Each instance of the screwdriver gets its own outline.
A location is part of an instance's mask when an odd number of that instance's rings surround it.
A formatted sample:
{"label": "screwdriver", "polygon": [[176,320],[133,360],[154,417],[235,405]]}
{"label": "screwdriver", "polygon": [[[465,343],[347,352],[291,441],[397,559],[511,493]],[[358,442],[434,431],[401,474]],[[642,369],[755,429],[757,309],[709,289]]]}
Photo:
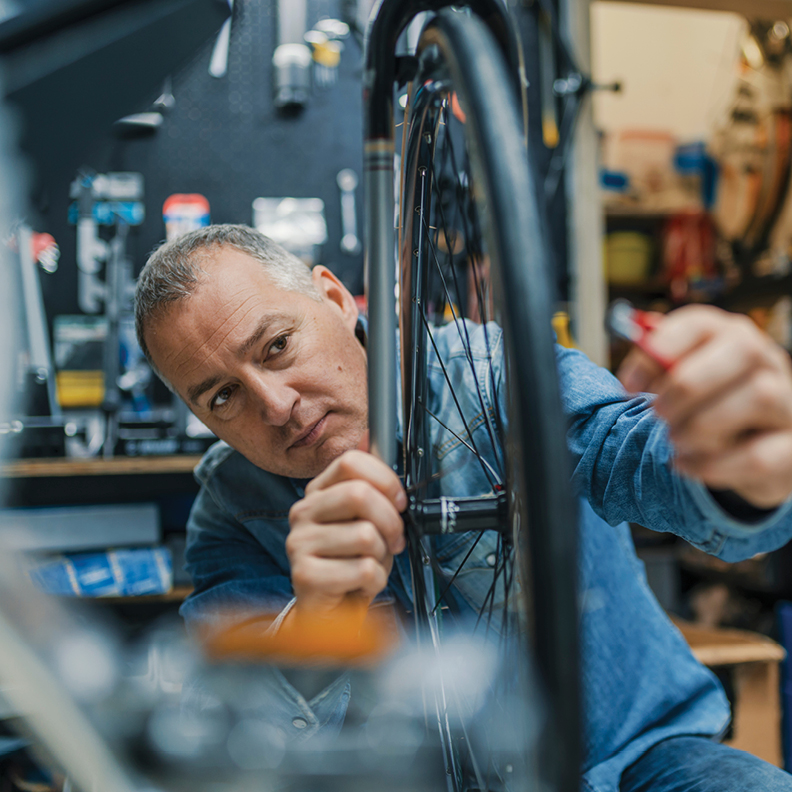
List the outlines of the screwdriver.
{"label": "screwdriver", "polygon": [[617,299],[610,304],[606,317],[606,326],[610,333],[615,336],[631,342],[640,349],[665,371],[669,371],[675,361],[666,358],[654,350],[648,340],[652,332],[658,325],[659,319],[652,314],[636,308],[626,299]]}

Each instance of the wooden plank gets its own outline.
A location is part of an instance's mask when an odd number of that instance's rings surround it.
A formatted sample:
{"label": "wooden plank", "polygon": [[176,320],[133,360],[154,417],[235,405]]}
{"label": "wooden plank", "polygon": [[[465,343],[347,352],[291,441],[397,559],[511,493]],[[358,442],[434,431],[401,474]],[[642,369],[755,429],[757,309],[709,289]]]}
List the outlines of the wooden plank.
{"label": "wooden plank", "polygon": [[733,665],[743,663],[766,662],[777,663],[785,658],[786,652],[780,645],[762,635],[746,631],[720,628],[706,628],[675,620],[676,625],[679,628],[697,659],[705,665],[714,666]]}
{"label": "wooden plank", "polygon": [[17,460],[0,466],[0,476],[7,478],[24,478],[123,475],[167,473],[190,473],[201,459],[201,455],[176,455],[170,456],[120,457],[106,459],[102,458],[82,459],[39,459]]}
{"label": "wooden plank", "polygon": [[781,709],[779,691],[779,669],[776,663],[755,663],[736,666],[733,670],[733,685],[735,693],[735,702],[733,716],[733,737],[724,743],[736,749],[747,751],[768,762],[779,767],[783,767],[783,758],[781,742]]}
{"label": "wooden plank", "polygon": [[784,659],[785,653],[783,648],[777,646],[749,645],[736,645],[734,646],[713,646],[691,647],[694,655],[701,663],[709,667],[758,662],[778,662]]}
{"label": "wooden plank", "polygon": [[699,216],[705,213],[703,209],[691,207],[682,207],[672,210],[661,210],[634,205],[624,204],[604,204],[605,218],[643,218],[662,220],[670,217],[679,215],[694,216]]}
{"label": "wooden plank", "polygon": [[771,20],[788,18],[792,13],[792,0],[612,0],[616,2],[625,2],[655,6],[666,6],[704,10],[733,12],[744,16],[750,19],[766,19]]}

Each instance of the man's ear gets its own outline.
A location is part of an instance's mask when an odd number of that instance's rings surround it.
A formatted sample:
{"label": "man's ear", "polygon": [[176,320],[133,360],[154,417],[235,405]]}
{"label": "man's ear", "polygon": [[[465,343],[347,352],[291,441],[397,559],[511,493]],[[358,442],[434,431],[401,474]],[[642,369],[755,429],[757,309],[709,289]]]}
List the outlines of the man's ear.
{"label": "man's ear", "polygon": [[348,327],[354,332],[359,314],[358,308],[353,296],[341,282],[328,268],[321,265],[316,265],[310,274],[314,284],[323,298],[338,307],[341,312]]}

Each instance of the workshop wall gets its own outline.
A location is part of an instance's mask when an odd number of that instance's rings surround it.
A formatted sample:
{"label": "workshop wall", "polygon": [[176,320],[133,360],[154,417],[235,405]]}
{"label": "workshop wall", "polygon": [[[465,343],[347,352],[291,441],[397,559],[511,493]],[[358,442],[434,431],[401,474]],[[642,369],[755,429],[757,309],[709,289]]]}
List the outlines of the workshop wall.
{"label": "workshop wall", "polygon": [[606,132],[626,128],[666,129],[683,140],[706,139],[711,133],[713,125],[720,122],[732,103],[735,76],[740,49],[747,23],[743,17],[732,13],[626,4],[618,2],[595,2],[591,10],[592,36],[592,68],[595,79],[604,85],[618,79],[622,84],[622,91],[616,94],[604,91],[595,93],[593,99],[597,126]]}
{"label": "workshop wall", "polygon": [[[175,103],[158,130],[141,139],[120,139],[109,129],[83,166],[96,172],[135,171],[144,174],[146,220],[130,232],[128,250],[137,274],[150,251],[165,237],[161,205],[170,194],[200,192],[210,201],[212,222],[252,223],[252,201],[259,196],[319,197],[324,201],[329,236],[320,261],[334,270],[354,293],[362,293],[362,254],[349,255],[341,252],[340,195],[335,176],[342,168],[351,168],[360,176],[362,167],[361,114],[361,47],[352,35],[345,40],[336,82],[324,88],[316,87],[302,113],[289,117],[278,114],[273,103],[271,59],[276,42],[276,4],[268,0],[237,0],[234,7],[227,74],[218,80],[207,72],[215,40],[209,40],[189,65],[171,77]],[[54,274],[41,277],[49,322],[55,315],[77,313],[76,229],[67,222],[69,185],[76,173],[68,175],[39,173],[33,226],[54,236],[61,248],[60,266]],[[341,18],[343,3],[336,0],[308,0],[308,27],[324,17]],[[357,209],[359,230],[363,221],[359,187]],[[144,111],[148,107],[129,107],[129,113]]]}

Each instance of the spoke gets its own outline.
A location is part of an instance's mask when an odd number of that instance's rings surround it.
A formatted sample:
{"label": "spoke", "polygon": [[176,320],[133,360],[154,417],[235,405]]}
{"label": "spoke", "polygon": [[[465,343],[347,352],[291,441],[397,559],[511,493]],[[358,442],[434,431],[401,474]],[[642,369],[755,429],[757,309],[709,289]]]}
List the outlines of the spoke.
{"label": "spoke", "polygon": [[485,532],[481,532],[474,542],[461,562],[439,597],[432,612],[437,609],[441,601],[445,596],[468,560],[483,536]]}
{"label": "spoke", "polygon": [[[446,600],[446,610],[443,611],[441,602],[438,602],[430,613],[430,616],[434,614],[437,607],[441,607],[441,612],[443,616],[449,615],[454,621],[455,626],[459,626],[459,621],[455,612],[456,603],[451,600]],[[447,576],[437,560],[432,556],[430,559],[433,570],[435,574],[439,579],[444,581]],[[447,592],[446,588],[438,600],[443,598]]]}
{"label": "spoke", "polygon": [[[495,458],[498,458],[497,444],[490,425],[489,412],[484,401],[484,395],[481,390],[471,348],[470,337],[466,322],[456,312],[443,271],[437,258],[437,252],[432,242],[426,220],[422,217],[430,252],[445,292],[459,337],[465,352],[465,358],[470,366],[470,371],[476,384],[476,393],[482,411],[487,418],[487,431]],[[490,364],[489,368],[492,369],[492,360],[488,349],[487,356]],[[450,271],[455,272],[453,265]],[[497,477],[502,480],[500,473]]]}
{"label": "spoke", "polygon": [[487,632],[489,631],[491,622],[495,596],[501,576],[505,573],[506,565],[506,559],[501,557],[501,553],[497,553],[496,558],[496,563],[493,572],[493,582],[484,599],[476,622],[473,631],[475,633],[486,610],[487,613]]}
{"label": "spoke", "polygon": [[[487,321],[482,321],[482,324],[487,352],[488,368],[493,395],[494,399],[497,393],[494,375],[494,371]],[[475,285],[476,283],[477,298],[479,305],[479,317],[484,317],[486,313],[483,303],[483,296],[475,264],[472,264]],[[466,250],[469,260],[475,261],[475,253],[468,245],[468,230],[466,224],[465,228],[466,238]],[[449,149],[451,154],[453,171],[458,174],[452,140],[449,136]],[[503,437],[503,428],[500,414],[496,409],[495,416],[499,436]],[[466,174],[471,172],[467,148],[465,152],[466,164]],[[468,192],[471,179],[468,176]],[[462,190],[462,185],[458,183],[458,189]],[[455,269],[451,273],[455,276]]]}
{"label": "spoke", "polygon": [[504,617],[506,620],[503,631],[501,645],[508,644],[509,635],[511,624],[511,620],[509,617],[509,600],[512,586],[514,582],[516,559],[512,548],[504,542],[506,547],[505,552],[512,556],[507,575],[505,586],[504,611]]}
{"label": "spoke", "polygon": [[[474,454],[479,461],[485,474],[494,489],[495,485],[487,469],[494,472],[493,468],[489,465],[477,449],[473,435],[469,427],[464,413],[460,405],[444,363],[437,347],[431,327],[426,316],[426,303],[419,303],[420,307],[419,312],[427,335],[433,347],[448,387],[466,431],[470,442],[465,444]],[[431,234],[427,226],[424,204],[424,197],[425,191],[422,186],[421,194],[420,217],[423,229],[432,251]],[[413,447],[414,443],[410,442],[412,437],[412,417],[409,423],[407,436],[409,447]],[[500,476],[495,472],[495,479],[500,481]],[[420,404],[425,407],[423,400],[419,400]],[[425,172],[422,176],[422,182],[426,177]],[[485,421],[489,420],[485,412]]]}
{"label": "spoke", "polygon": [[[490,600],[487,619],[487,634],[492,624],[492,617],[496,593],[498,588],[498,584],[502,575],[505,582],[506,574],[506,559],[502,554],[502,545],[501,541],[502,537],[498,534],[496,554],[496,570],[500,560],[500,571],[495,573],[493,584],[493,594]],[[504,626],[501,618],[501,627]]]}
{"label": "spoke", "polygon": [[[453,692],[456,699],[458,708],[460,712],[460,716],[459,720],[464,736],[465,741],[468,748],[467,754],[473,766],[473,771],[482,792],[487,792],[488,788],[484,783],[474,751],[470,749],[471,743],[465,723],[465,717],[461,714],[463,707],[456,685],[453,685]],[[470,712],[469,706],[467,711]]]}
{"label": "spoke", "polygon": [[[451,307],[453,319],[465,351],[465,357],[469,364],[476,388],[476,392],[480,407],[484,416],[490,442],[495,460],[499,459],[496,442],[490,421],[490,413],[485,403],[472,355],[470,339],[466,323],[457,315],[452,302],[446,281],[439,264],[434,246],[431,241],[431,235],[427,233],[430,251],[441,279],[445,293]],[[498,480],[503,481],[503,476],[498,472]]]}
{"label": "spoke", "polygon": [[[440,188],[441,181],[436,178],[437,172],[442,176],[446,171],[449,147],[445,144],[442,148],[442,159],[437,168],[432,160],[429,164],[433,177],[433,187],[437,194],[437,202],[443,227],[443,232],[446,244],[445,265],[453,270],[454,251],[456,244],[456,236],[453,241],[449,238],[448,229],[456,230],[461,201],[453,200],[453,215],[450,225],[446,220],[444,213],[443,198]],[[443,134],[447,137],[451,132],[451,128],[444,120],[441,112],[441,123],[445,130]],[[453,301],[449,299],[449,308],[453,310]],[[458,190],[455,191],[458,199]]]}
{"label": "spoke", "polygon": [[474,440],[463,411],[460,405],[449,376],[436,344],[425,314],[425,307],[422,305],[419,312],[434,350],[455,405],[464,426],[475,456],[479,461],[484,472],[491,486],[494,488],[496,483],[491,476],[483,458],[476,448]]}
{"label": "spoke", "polygon": [[[436,421],[445,429],[450,433],[474,454],[478,454],[475,448],[466,441],[458,434],[451,429],[438,417],[421,402],[421,407]],[[451,467],[435,474],[431,478],[439,478],[457,469],[457,466],[451,466]],[[488,467],[494,476],[498,479],[500,478],[496,472],[483,457],[479,457],[484,465]],[[417,486],[412,489],[417,488]]]}
{"label": "spoke", "polygon": [[[448,149],[451,162],[451,168],[455,178],[457,194],[460,198],[465,192],[465,187],[462,183],[459,178],[460,169],[457,165],[457,160],[454,149],[453,136],[449,132],[446,136],[448,143]],[[461,216],[464,227],[465,238],[466,242],[466,250],[468,257],[474,255],[480,251],[472,249],[471,244],[474,239],[479,239],[481,234],[472,233],[468,225],[466,214],[462,211]],[[468,174],[468,186],[467,191],[470,192],[470,167],[464,172]],[[478,229],[473,229],[474,232]]]}
{"label": "spoke", "polygon": [[[465,460],[459,460],[454,464],[437,471],[422,481],[405,487],[406,494],[412,494],[417,491],[461,468],[466,464]],[[432,417],[436,417],[431,412],[427,410]],[[460,437],[460,442],[464,442]]]}
{"label": "spoke", "polygon": [[[500,459],[489,415],[485,408],[484,401],[472,356],[470,339],[466,322],[460,318],[451,298],[447,282],[437,257],[431,235],[427,233],[430,249],[448,301],[456,327],[463,345],[476,385],[477,395],[482,409],[487,417],[487,428],[496,461]],[[453,246],[448,234],[449,226],[446,219],[436,171],[433,164],[430,160],[431,176],[431,184],[436,194],[436,202],[443,227],[451,273],[458,299],[461,293],[456,271],[451,253]],[[462,195],[463,189],[458,177],[451,139],[451,128],[447,123],[445,138],[448,144],[443,150],[451,152],[452,166],[456,181],[458,197]],[[493,398],[495,397],[494,378],[490,345],[485,321],[483,322],[489,374],[493,389]],[[470,235],[467,224],[463,219],[465,230],[465,244],[468,263],[476,270],[475,262],[478,258],[469,248]],[[479,311],[481,317],[484,313],[480,295],[476,295],[479,299]],[[460,201],[455,201],[455,208],[459,207]]]}

